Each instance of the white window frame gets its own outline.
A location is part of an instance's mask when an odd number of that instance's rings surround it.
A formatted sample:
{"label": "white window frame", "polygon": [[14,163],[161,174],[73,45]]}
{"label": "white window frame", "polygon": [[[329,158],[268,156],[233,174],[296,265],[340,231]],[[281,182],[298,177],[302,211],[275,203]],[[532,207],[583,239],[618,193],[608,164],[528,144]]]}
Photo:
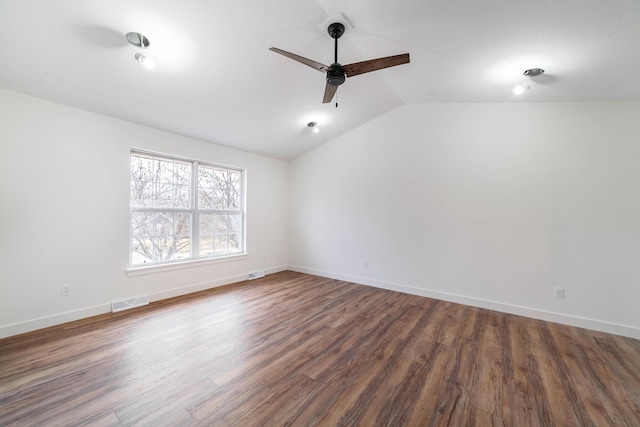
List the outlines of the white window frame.
{"label": "white window frame", "polygon": [[[246,258],[246,169],[167,154],[147,151],[138,149],[131,149],[129,157],[130,164],[133,156],[137,155],[165,160],[191,163],[191,173],[190,204],[189,208],[143,207],[132,206],[132,193],[130,187],[129,200],[129,265],[126,273],[131,276],[151,272],[161,271],[188,267],[205,263],[214,263],[237,260]],[[190,249],[190,256],[179,259],[163,260],[136,264],[132,264],[133,246],[133,223],[132,219],[135,212],[178,212],[189,213],[191,222]],[[199,166],[208,167],[225,170],[240,174],[240,206],[236,209],[225,209],[203,208],[198,207],[199,187]],[[200,254],[200,216],[204,213],[240,214],[239,248],[237,252],[204,255]],[[131,168],[129,168],[130,186],[132,181]]]}

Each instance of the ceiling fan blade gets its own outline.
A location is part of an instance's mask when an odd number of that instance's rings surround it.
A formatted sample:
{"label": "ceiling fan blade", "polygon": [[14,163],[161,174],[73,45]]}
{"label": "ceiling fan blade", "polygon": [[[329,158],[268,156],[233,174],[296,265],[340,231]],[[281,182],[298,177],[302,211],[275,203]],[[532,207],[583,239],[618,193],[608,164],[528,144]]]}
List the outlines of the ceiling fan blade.
{"label": "ceiling fan blade", "polygon": [[327,83],[325,89],[324,97],[323,99],[323,103],[330,103],[332,100],[338,88],[338,86],[331,85]]}
{"label": "ceiling fan blade", "polygon": [[317,70],[321,72],[326,72],[329,66],[320,63],[300,56],[280,49],[278,48],[272,47],[268,50],[278,53],[301,63]]}
{"label": "ceiling fan blade", "polygon": [[410,62],[410,58],[408,53],[398,55],[380,58],[346,65],[343,66],[347,77],[349,77],[378,70],[394,66],[405,64]]}

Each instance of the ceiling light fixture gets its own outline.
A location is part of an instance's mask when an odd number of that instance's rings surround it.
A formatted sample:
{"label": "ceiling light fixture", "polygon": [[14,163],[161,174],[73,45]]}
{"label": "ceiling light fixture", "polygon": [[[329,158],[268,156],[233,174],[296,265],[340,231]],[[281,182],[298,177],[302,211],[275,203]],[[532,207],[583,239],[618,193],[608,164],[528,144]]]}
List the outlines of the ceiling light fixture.
{"label": "ceiling light fixture", "polygon": [[523,75],[531,77],[537,76],[543,74],[545,71],[543,69],[537,68],[534,68],[526,70],[523,73]]}
{"label": "ceiling light fixture", "polygon": [[136,52],[134,56],[137,62],[142,64],[149,69],[153,69],[155,65],[153,61],[148,57],[144,54],[144,50],[150,46],[150,42],[148,38],[142,34],[137,32],[130,32],[126,34],[126,38],[129,43],[135,46],[140,48],[140,52]]}
{"label": "ceiling light fixture", "polygon": [[[522,83],[518,85],[512,90],[515,95],[520,95],[529,90],[530,88],[530,84],[526,82],[522,82]],[[540,68],[534,68],[523,71],[523,75],[526,77],[533,77],[541,75],[544,73],[544,70]]]}
{"label": "ceiling light fixture", "polygon": [[317,122],[313,121],[307,124],[308,127],[311,128],[312,133],[319,133],[319,128]]}

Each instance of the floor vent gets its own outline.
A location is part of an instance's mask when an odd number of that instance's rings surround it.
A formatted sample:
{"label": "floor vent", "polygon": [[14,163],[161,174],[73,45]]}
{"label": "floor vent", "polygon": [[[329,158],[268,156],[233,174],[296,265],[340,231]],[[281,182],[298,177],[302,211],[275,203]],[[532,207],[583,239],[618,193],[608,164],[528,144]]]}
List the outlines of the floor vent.
{"label": "floor vent", "polygon": [[259,271],[252,272],[248,274],[248,280],[265,277],[265,273],[263,270],[259,270]]}
{"label": "floor vent", "polygon": [[143,296],[141,297],[128,299],[126,300],[116,301],[112,302],[112,312],[117,312],[137,307],[143,306],[149,304],[149,300],[148,296]]}

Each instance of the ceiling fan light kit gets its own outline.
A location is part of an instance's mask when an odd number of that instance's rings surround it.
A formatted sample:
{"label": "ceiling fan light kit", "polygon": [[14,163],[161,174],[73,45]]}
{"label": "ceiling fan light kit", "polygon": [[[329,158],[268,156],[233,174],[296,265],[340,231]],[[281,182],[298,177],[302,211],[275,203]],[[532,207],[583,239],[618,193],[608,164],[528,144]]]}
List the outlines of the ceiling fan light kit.
{"label": "ceiling fan light kit", "polygon": [[307,123],[307,127],[311,128],[311,132],[315,134],[319,133],[319,130],[318,123],[314,121]]}
{"label": "ceiling fan light kit", "polygon": [[329,66],[271,46],[270,50],[308,66],[326,74],[326,81],[325,92],[323,98],[323,103],[330,103],[336,93],[338,87],[344,83],[346,78],[394,66],[405,64],[410,62],[409,53],[381,58],[345,65],[338,63],[338,40],[345,32],[345,25],[339,22],[334,22],[328,26],[327,31],[330,37],[334,39],[334,62]]}
{"label": "ceiling fan light kit", "polygon": [[125,37],[128,42],[136,47],[140,48],[140,51],[135,53],[134,57],[136,61],[144,65],[146,68],[151,69],[155,66],[154,62],[148,57],[144,54],[144,50],[150,46],[150,42],[148,38],[142,34],[137,32],[128,32]]}
{"label": "ceiling fan light kit", "polygon": [[529,90],[530,89],[530,85],[526,83],[521,83],[514,88],[513,91],[515,95],[520,95]]}
{"label": "ceiling fan light kit", "polygon": [[[518,85],[512,90],[515,95],[520,95],[529,90],[531,86],[528,82],[523,82]],[[540,68],[531,68],[533,69],[528,69],[523,72],[523,75],[530,78],[541,75],[546,71]]]}
{"label": "ceiling fan light kit", "polygon": [[544,69],[538,68],[533,68],[531,69],[525,70],[523,73],[523,75],[527,76],[532,77],[536,76],[541,75],[545,72]]}

